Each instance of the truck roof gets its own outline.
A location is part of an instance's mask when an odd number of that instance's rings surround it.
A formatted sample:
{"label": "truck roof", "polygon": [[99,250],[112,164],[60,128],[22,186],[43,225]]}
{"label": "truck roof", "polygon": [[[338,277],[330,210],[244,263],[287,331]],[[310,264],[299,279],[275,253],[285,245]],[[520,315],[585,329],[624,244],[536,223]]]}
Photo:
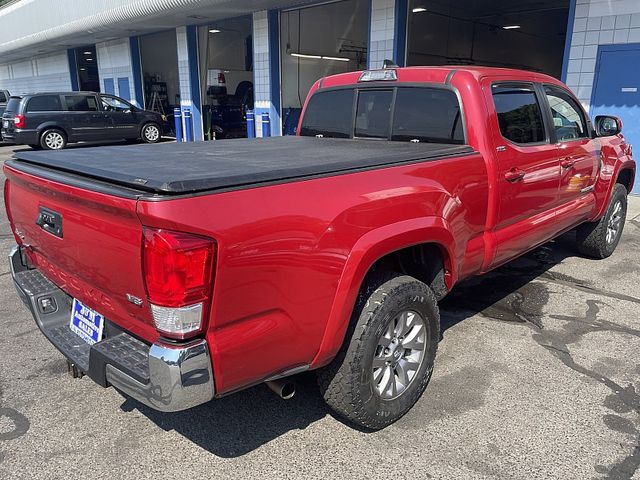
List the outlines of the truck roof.
{"label": "truck roof", "polygon": [[[425,82],[438,83],[445,83],[451,80],[452,76],[458,73],[467,73],[477,81],[484,77],[491,76],[500,76],[520,80],[558,84],[562,84],[560,81],[548,75],[536,72],[506,68],[460,65],[426,67],[422,66],[389,68],[397,72],[398,82],[417,83]],[[317,82],[318,88],[322,88],[342,86],[357,84],[360,77],[364,71],[354,71],[325,77]],[[394,84],[391,80],[388,84]]]}

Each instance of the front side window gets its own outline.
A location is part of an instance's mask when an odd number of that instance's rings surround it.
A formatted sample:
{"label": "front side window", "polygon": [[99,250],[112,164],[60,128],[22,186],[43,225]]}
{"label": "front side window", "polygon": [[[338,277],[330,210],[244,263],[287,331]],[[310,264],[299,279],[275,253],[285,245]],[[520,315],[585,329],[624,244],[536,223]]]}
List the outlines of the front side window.
{"label": "front side window", "polygon": [[314,136],[321,135],[325,137],[342,138],[350,138],[353,130],[353,109],[354,89],[346,89],[344,90],[339,90],[320,92],[313,95],[309,102],[305,112],[300,132],[301,136]]}
{"label": "front side window", "polygon": [[108,111],[119,112],[128,112],[132,110],[132,105],[128,103],[123,100],[116,97],[106,96],[101,96],[102,101],[104,110]]}
{"label": "front side window", "polygon": [[59,95],[42,95],[30,99],[27,106],[27,112],[61,111],[62,109]]}
{"label": "front side window", "polygon": [[65,101],[68,111],[97,111],[98,107],[95,96],[81,95],[73,95],[71,96],[65,96]]}
{"label": "front side window", "polygon": [[501,133],[504,138],[518,144],[534,144],[546,141],[546,137],[541,109],[533,86],[523,85],[493,85],[492,92]]}
{"label": "front side window", "polygon": [[588,137],[588,133],[583,115],[580,113],[580,109],[570,95],[561,89],[547,86],[545,91],[552,114],[554,128],[558,142],[565,142]]}

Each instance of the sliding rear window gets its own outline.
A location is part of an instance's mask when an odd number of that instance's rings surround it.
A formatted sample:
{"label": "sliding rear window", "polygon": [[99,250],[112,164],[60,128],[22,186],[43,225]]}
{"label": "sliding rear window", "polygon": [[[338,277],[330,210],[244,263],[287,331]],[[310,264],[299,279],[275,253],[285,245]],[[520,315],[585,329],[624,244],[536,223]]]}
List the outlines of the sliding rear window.
{"label": "sliding rear window", "polygon": [[461,107],[458,98],[454,92],[445,88],[422,87],[385,87],[379,88],[345,89],[317,93],[311,98],[304,117],[300,134],[304,136],[316,136],[350,138],[354,137],[386,139],[394,141],[457,144],[465,144]]}

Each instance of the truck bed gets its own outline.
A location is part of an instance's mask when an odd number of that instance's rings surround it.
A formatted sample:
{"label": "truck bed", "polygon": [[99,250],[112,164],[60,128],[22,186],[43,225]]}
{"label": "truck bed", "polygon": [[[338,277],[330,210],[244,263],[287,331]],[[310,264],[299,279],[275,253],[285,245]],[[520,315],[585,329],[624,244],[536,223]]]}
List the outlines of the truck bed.
{"label": "truck bed", "polygon": [[397,142],[355,139],[341,139],[287,136],[262,139],[241,139],[191,143],[166,143],[138,146],[113,146],[94,148],[75,148],[59,151],[25,151],[16,153],[17,160],[9,162],[20,170],[20,164],[30,164],[114,184],[145,193],[164,195],[177,195],[248,187],[272,183],[280,183],[409,163],[436,160],[473,153],[472,147],[461,145]]}

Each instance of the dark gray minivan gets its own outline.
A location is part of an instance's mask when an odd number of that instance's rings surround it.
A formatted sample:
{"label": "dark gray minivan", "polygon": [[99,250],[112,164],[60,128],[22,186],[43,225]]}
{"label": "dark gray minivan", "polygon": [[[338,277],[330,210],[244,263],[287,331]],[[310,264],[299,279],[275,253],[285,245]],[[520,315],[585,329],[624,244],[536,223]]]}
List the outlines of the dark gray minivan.
{"label": "dark gray minivan", "polygon": [[68,93],[41,93],[10,97],[2,118],[2,136],[5,142],[28,145],[32,147],[56,150],[64,148],[69,143],[84,141],[100,141],[128,139],[139,139],[148,143],[156,143],[167,130],[166,117],[158,113],[141,109],[116,96],[91,92],[70,92]]}

